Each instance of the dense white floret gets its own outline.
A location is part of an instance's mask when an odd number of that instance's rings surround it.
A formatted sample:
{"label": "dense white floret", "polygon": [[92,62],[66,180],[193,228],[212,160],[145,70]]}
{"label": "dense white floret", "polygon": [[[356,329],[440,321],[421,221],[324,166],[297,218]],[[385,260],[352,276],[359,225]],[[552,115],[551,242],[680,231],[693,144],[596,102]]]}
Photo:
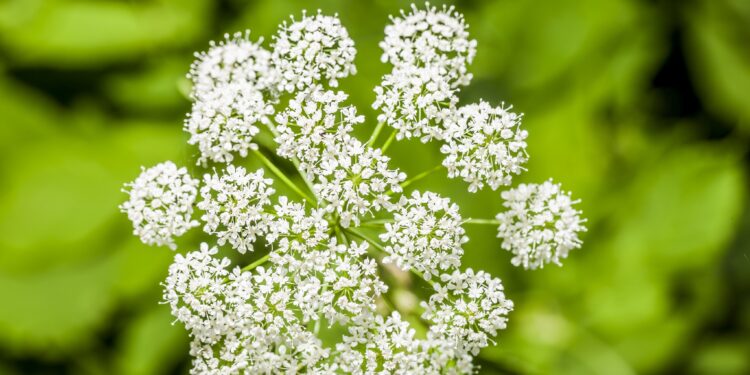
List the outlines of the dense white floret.
{"label": "dense white floret", "polygon": [[526,149],[527,131],[520,128],[521,117],[503,106],[493,107],[481,100],[478,104],[467,105],[459,108],[456,114],[448,124],[445,134],[446,143],[440,149],[446,156],[442,164],[447,168],[449,177],[453,178],[458,177],[469,183],[469,191],[475,192],[487,184],[494,190],[501,186],[510,184],[513,176],[524,170],[523,164],[528,160]]}
{"label": "dense white floret", "polygon": [[394,216],[393,223],[385,223],[385,232],[379,236],[386,243],[385,250],[390,254],[384,258],[384,262],[392,262],[402,269],[406,270],[413,269],[423,274],[428,280],[434,275],[458,268],[463,254],[462,246],[468,239],[462,226],[462,220],[456,204],[452,204],[448,199],[431,192],[421,193],[415,190],[409,199],[403,197]]}
{"label": "dense white floret", "polygon": [[232,35],[224,34],[224,40],[218,43],[211,41],[208,51],[197,53],[195,62],[191,66],[188,76],[193,82],[192,98],[201,101],[204,95],[218,88],[232,83],[252,86],[259,90],[265,90],[273,87],[275,83],[275,78],[271,64],[271,53],[261,46],[262,38],[256,43],[249,40],[250,31],[242,33],[238,32]]}
{"label": "dense white floret", "polygon": [[582,223],[586,221],[580,218],[581,212],[572,207],[579,201],[571,199],[570,193],[562,191],[560,185],[549,180],[541,184],[521,184],[516,188],[501,193],[507,211],[497,214],[497,220],[501,223],[498,229],[498,237],[502,238],[502,248],[513,253],[512,263],[517,266],[522,266],[527,269],[535,269],[549,263],[561,265],[560,260],[566,258],[570,250],[581,247],[581,242],[577,233],[587,230]]}
{"label": "dense white floret", "polygon": [[252,245],[258,237],[266,233],[272,216],[265,208],[271,203],[270,196],[275,192],[271,185],[274,180],[263,177],[265,172],[261,169],[253,173],[247,173],[243,167],[236,167],[230,164],[223,174],[205,174],[200,192],[202,199],[198,204],[198,208],[204,211],[202,219],[205,223],[204,231],[217,237],[219,245],[229,244],[240,253],[253,250]]}
{"label": "dense white floret", "polygon": [[238,268],[229,271],[230,260],[226,258],[221,259],[215,258],[218,250],[203,243],[198,251],[176,256],[165,282],[164,300],[171,306],[173,315],[185,325],[193,339],[190,351],[193,358],[192,374],[280,373],[294,372],[303,367],[314,373],[326,373],[332,369],[325,363],[331,351],[323,347],[321,342],[292,311],[293,297],[290,275],[281,266],[270,271],[260,266],[254,273],[243,272]]}
{"label": "dense white floret", "polygon": [[200,100],[196,100],[189,115],[185,122],[184,128],[190,135],[189,144],[198,146],[200,153],[197,163],[205,165],[208,161],[220,163],[231,163],[237,154],[245,158],[249,151],[258,148],[253,139],[260,132],[259,125],[268,124],[270,116],[274,114],[274,109],[264,98],[263,93],[252,86],[238,83],[230,83],[216,87],[210,91],[201,94]]}
{"label": "dense white floret", "polygon": [[291,24],[283,23],[274,39],[272,60],[278,75],[278,87],[280,91],[293,92],[309,88],[316,84],[327,84],[332,87],[338,87],[338,80],[356,73],[356,68],[353,63],[356,53],[353,41],[337,16],[324,16],[319,11],[316,15],[308,16],[304,12],[300,21],[293,18]]}
{"label": "dense white floret", "polygon": [[390,210],[394,207],[389,192],[399,193],[403,190],[400,185],[406,178],[405,174],[396,169],[391,169],[389,165],[390,158],[382,154],[381,149],[373,149],[351,137],[347,137],[343,142],[327,145],[318,169],[315,174],[317,178],[314,187],[315,193],[326,206],[327,211],[338,214],[340,224],[344,227],[348,227],[353,222],[358,225],[361,217],[383,209]]}
{"label": "dense white floret", "polygon": [[382,62],[389,62],[397,68],[401,68],[406,66],[435,68],[441,76],[445,78],[452,87],[459,85],[467,85],[471,79],[471,75],[468,71],[468,66],[472,61],[476,53],[476,40],[469,40],[468,27],[465,23],[462,15],[456,12],[454,6],[439,9],[426,3],[425,9],[420,9],[412,3],[411,13],[401,12],[401,17],[391,17],[391,24],[385,27],[385,39],[380,43],[383,53],[381,58]]}
{"label": "dense white floret", "polygon": [[[403,187],[427,175],[423,173],[406,182],[406,177],[376,145],[377,133],[365,144],[353,136],[355,126],[365,121],[354,106],[346,105],[347,93],[329,89],[354,72],[355,45],[337,17],[318,14],[280,25],[271,53],[249,39],[249,33],[231,35],[198,55],[191,68],[193,106],[184,126],[199,151],[198,164],[220,163],[200,181],[169,161],[146,170],[128,188],[129,200],[119,207],[133,222],[134,232],[145,243],[175,247],[174,238],[197,224],[214,237],[216,246],[226,245],[243,254],[265,244],[253,263],[241,269],[219,255],[217,248],[202,242],[200,250],[176,255],[164,285],[164,300],[191,335],[192,374],[350,373],[355,374],[463,374],[476,372],[473,359],[505,325],[513,304],[505,296],[501,281],[482,271],[461,270],[462,245],[468,240],[462,223],[494,223],[489,220],[463,221],[457,205],[435,193],[415,191],[401,197]],[[382,60],[394,66],[375,90],[378,121],[393,128],[395,139],[441,140],[449,176],[465,179],[473,193],[487,184],[493,189],[510,184],[512,177],[525,169],[527,132],[520,128],[520,116],[482,101],[458,108],[458,89],[472,78],[467,68],[475,54],[476,42],[469,39],[465,22],[452,8],[427,6],[392,18],[384,39]],[[581,243],[577,233],[586,229],[569,195],[549,181],[539,185],[523,185],[502,193],[507,211],[496,216],[503,248],[514,253],[513,263],[530,269],[558,262]],[[276,194],[263,169],[248,173],[242,160],[253,149],[291,160],[288,166],[273,166],[273,158],[261,158],[265,167],[306,200],[301,203]],[[408,271],[433,288],[432,297],[418,305],[388,293],[387,279],[408,286]],[[192,219],[193,207],[200,192],[201,223]],[[299,179],[283,176],[293,164]],[[293,186],[301,179],[307,187]]]}
{"label": "dense white floret", "polygon": [[483,271],[474,272],[471,268],[463,272],[458,270],[441,275],[440,282],[434,284],[435,293],[430,297],[429,302],[421,302],[425,311],[421,317],[433,323],[430,328],[431,332],[446,338],[453,342],[459,351],[477,355],[480,349],[489,345],[491,338],[495,336],[498,330],[506,328],[507,315],[513,308],[513,302],[505,298],[503,285],[500,280]]}
{"label": "dense white floret", "polygon": [[278,144],[277,154],[288,159],[297,158],[303,171],[308,174],[313,175],[319,172],[319,165],[326,149],[338,144],[346,142],[354,126],[364,122],[364,116],[358,114],[355,106],[344,106],[343,102],[347,99],[347,95],[340,91],[336,92],[327,90],[317,89],[311,92],[302,92],[295,95],[285,110],[276,116],[278,135],[274,138]]}
{"label": "dense white floret", "polygon": [[133,233],[140,238],[143,243],[150,245],[167,246],[175,250],[174,237],[179,237],[191,228],[200,225],[197,221],[192,219],[193,207],[198,191],[198,180],[192,178],[185,167],[179,168],[172,162],[168,161],[147,169],[143,169],[141,174],[132,183],[126,184],[129,199],[120,206],[120,210],[127,215],[133,224]]}
{"label": "dense white floret", "polygon": [[451,117],[458,100],[455,89],[451,88],[447,80],[435,68],[405,66],[396,68],[391,73],[384,75],[380,86],[375,88],[376,98],[372,108],[380,111],[378,121],[386,124],[397,130],[397,139],[418,137],[424,142],[434,139],[443,139],[445,121]]}

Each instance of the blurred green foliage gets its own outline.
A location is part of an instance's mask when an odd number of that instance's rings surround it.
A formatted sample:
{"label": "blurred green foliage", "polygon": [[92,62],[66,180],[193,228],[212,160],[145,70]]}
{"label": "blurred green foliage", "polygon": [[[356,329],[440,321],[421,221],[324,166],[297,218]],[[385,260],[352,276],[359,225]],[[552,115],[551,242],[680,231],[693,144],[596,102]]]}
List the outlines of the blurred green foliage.
{"label": "blurred green foliage", "polygon": [[[479,44],[472,84],[461,93],[464,104],[482,98],[513,103],[530,132],[530,170],[518,180],[539,182],[552,176],[575,194],[589,220],[584,249],[573,252],[564,267],[525,273],[510,266],[508,253],[500,251],[493,227],[470,227],[464,264],[500,275],[516,305],[508,330],[498,335],[498,345],[481,352],[482,373],[565,374],[629,374],[644,373],[745,374],[750,372],[750,210],[747,200],[750,129],[750,7],[747,0],[488,0],[457,2]],[[181,124],[188,107],[185,75],[193,54],[224,33],[247,29],[269,41],[279,22],[306,8],[339,14],[358,45],[358,75],[341,82],[355,104],[372,120],[373,88],[388,67],[380,63],[377,45],[389,15],[409,6],[406,1],[152,0],[4,0],[0,6],[0,373],[152,374],[183,373],[187,368],[187,337],[160,301],[160,282],[173,255],[169,250],[145,247],[129,234],[130,225],[115,207],[123,200],[122,183],[133,179],[141,168],[168,159],[187,165],[195,152],[186,146]],[[498,192],[467,193],[464,184],[440,172],[414,186],[448,195],[460,204],[464,217],[490,217],[501,209]],[[441,162],[437,146],[402,141],[388,151],[407,173],[416,174]]]}

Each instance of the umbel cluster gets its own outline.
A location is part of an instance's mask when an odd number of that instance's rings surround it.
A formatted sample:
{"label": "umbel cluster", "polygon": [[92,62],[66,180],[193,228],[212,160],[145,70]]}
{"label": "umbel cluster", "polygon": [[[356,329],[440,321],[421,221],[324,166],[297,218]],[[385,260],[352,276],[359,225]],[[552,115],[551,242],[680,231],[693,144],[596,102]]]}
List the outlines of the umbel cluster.
{"label": "umbel cluster", "polygon": [[[462,225],[474,223],[497,225],[502,248],[512,253],[512,264],[532,269],[559,262],[582,244],[577,235],[586,229],[570,195],[551,181],[508,188],[514,176],[525,171],[527,131],[521,127],[521,117],[504,104],[495,106],[485,101],[461,106],[456,93],[473,78],[468,68],[476,53],[476,40],[470,40],[464,18],[452,8],[425,5],[391,18],[382,43],[382,61],[393,67],[376,89],[374,107],[379,113],[368,140],[357,139],[351,131],[367,121],[337,88],[339,80],[355,73],[355,45],[336,15],[306,14],[281,24],[268,50],[247,32],[234,34],[197,55],[190,69],[192,109],[183,125],[197,151],[197,164],[210,173],[193,177],[187,168],[168,161],[146,169],[125,189],[130,198],[120,207],[133,223],[134,233],[146,244],[177,248],[175,239],[197,226],[213,238],[196,250],[177,253],[164,285],[164,300],[191,335],[192,374],[280,373],[437,374],[471,373],[476,370],[473,359],[506,325],[513,303],[505,297],[501,280],[485,272],[462,268],[463,245],[468,239]],[[431,191],[405,191],[406,187],[433,170],[411,177],[393,167],[385,153],[393,141],[415,137],[424,142],[439,142],[448,176],[466,181],[469,191],[505,189],[498,194],[507,210],[490,220],[462,219],[458,204]],[[413,320],[390,299],[384,273],[409,273],[433,289],[430,297],[419,304]],[[220,246],[245,254],[263,245],[268,253],[243,269],[217,254]],[[252,157],[265,166],[259,170],[247,170],[241,162]],[[274,160],[286,159],[297,171],[286,175]],[[279,184],[294,196],[277,194]]]}

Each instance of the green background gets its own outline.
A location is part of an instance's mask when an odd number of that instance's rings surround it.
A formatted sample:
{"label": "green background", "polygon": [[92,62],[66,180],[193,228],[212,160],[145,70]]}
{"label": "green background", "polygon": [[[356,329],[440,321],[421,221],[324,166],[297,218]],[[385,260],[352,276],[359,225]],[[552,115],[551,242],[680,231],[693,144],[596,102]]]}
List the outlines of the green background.
{"label": "green background", "polygon": [[[512,103],[529,131],[530,169],[515,182],[540,182],[552,176],[579,199],[588,220],[583,249],[572,252],[564,267],[527,272],[510,267],[510,254],[501,250],[493,227],[469,227],[464,264],[500,276],[516,306],[507,329],[478,358],[483,373],[556,374],[750,374],[750,206],[747,199],[750,133],[750,0],[503,0],[456,2],[478,44],[473,83],[461,92],[462,104],[479,100]],[[160,301],[160,287],[173,253],[166,248],[147,248],[130,235],[131,225],[116,207],[124,198],[122,184],[135,178],[140,168],[168,159],[187,165],[197,151],[186,146],[181,124],[188,109],[186,73],[193,54],[224,33],[251,28],[253,37],[270,38],[281,21],[305,8],[339,14],[358,47],[357,75],[341,83],[373,127],[373,88],[389,67],[380,63],[378,44],[389,15],[409,6],[406,1],[223,1],[133,0],[129,1],[0,0],[0,374],[145,374],[184,373],[188,370],[187,336]],[[466,193],[466,185],[439,172],[414,187],[443,193],[459,203],[464,217],[490,218],[502,208],[498,192]],[[401,141],[388,151],[400,168],[413,175],[440,163],[438,146]]]}

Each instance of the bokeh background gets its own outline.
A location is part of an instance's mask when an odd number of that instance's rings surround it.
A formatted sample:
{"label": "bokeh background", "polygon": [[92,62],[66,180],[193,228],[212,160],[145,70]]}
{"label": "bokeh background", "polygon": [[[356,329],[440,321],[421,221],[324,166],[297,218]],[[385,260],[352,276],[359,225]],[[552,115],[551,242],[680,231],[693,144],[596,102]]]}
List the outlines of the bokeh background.
{"label": "bokeh background", "polygon": [[[513,103],[529,132],[530,170],[515,181],[540,182],[552,176],[575,194],[589,221],[583,250],[574,251],[564,265],[527,273],[510,266],[510,255],[501,250],[493,227],[470,227],[464,263],[501,277],[517,307],[508,328],[477,358],[486,374],[750,374],[750,206],[747,201],[750,134],[750,0],[490,0],[456,2],[479,45],[472,84],[460,93],[463,104],[480,99]],[[378,44],[389,15],[409,6],[405,1],[151,0],[0,0],[0,374],[180,374],[188,371],[187,336],[160,302],[160,287],[173,253],[165,248],[147,248],[130,235],[130,224],[116,207],[126,196],[119,190],[145,167],[167,159],[187,165],[196,152],[186,146],[181,124],[189,106],[186,73],[193,54],[224,33],[247,29],[269,41],[279,22],[305,8],[339,14],[358,46],[358,74],[342,83],[356,105],[372,120],[373,87],[389,68],[379,62]],[[461,205],[464,217],[491,217],[502,208],[498,192],[467,193],[462,181],[448,181],[443,170],[415,186],[448,195]],[[399,167],[414,175],[441,162],[437,145],[398,143],[389,150]]]}

